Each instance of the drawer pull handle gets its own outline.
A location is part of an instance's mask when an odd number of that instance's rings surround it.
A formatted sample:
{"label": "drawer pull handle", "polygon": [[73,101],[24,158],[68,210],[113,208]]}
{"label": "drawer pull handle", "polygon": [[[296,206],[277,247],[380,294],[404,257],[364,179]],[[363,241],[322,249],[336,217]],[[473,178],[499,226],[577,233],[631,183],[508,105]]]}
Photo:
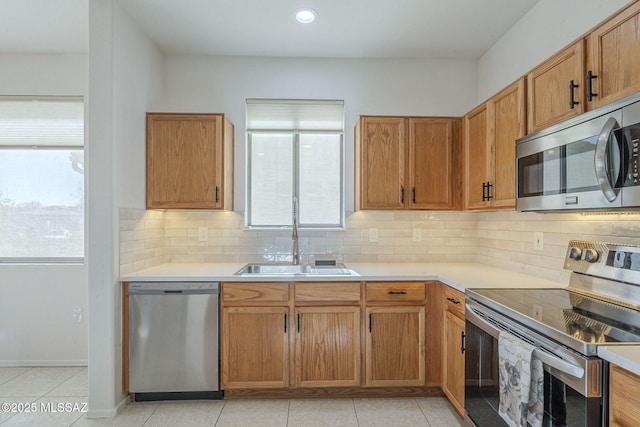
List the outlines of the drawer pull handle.
{"label": "drawer pull handle", "polygon": [[456,300],[456,299],[451,297],[447,297],[447,300],[457,305],[460,304],[460,301]]}
{"label": "drawer pull handle", "polygon": [[405,291],[388,291],[388,294],[391,295],[405,295],[408,293]]}

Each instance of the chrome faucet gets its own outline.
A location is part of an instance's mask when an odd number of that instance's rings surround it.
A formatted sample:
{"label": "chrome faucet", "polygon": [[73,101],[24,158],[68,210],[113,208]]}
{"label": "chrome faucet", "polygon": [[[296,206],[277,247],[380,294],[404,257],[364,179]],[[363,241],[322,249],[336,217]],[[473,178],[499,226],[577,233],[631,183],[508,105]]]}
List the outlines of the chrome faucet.
{"label": "chrome faucet", "polygon": [[292,265],[299,265],[300,261],[299,245],[298,224],[298,202],[297,197],[293,196],[292,220],[293,218],[292,227],[292,233],[291,237],[293,241],[292,254]]}

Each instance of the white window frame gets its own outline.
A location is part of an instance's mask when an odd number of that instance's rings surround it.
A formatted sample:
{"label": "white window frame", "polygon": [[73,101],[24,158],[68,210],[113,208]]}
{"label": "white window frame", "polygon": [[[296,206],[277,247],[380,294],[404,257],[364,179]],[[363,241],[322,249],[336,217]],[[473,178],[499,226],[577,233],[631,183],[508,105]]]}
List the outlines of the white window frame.
{"label": "white window frame", "polygon": [[340,219],[339,223],[333,224],[322,224],[298,223],[299,229],[338,230],[343,230],[345,227],[345,202],[344,198],[345,188],[345,174],[344,161],[345,157],[344,144],[344,132],[330,131],[296,130],[247,130],[246,161],[246,174],[245,227],[249,229],[284,229],[291,228],[292,225],[279,224],[269,225],[253,225],[251,217],[252,212],[251,199],[252,165],[251,161],[252,155],[252,134],[265,134],[269,133],[286,134],[291,134],[293,147],[292,206],[293,204],[293,197],[297,197],[300,201],[299,187],[300,169],[299,136],[302,134],[328,134],[340,136]]}
{"label": "white window frame", "polygon": [[[77,102],[82,104],[84,113],[83,122],[84,133],[82,146],[76,145],[53,144],[33,145],[15,145],[3,144],[0,140],[0,150],[7,149],[22,149],[35,150],[39,149],[48,150],[81,150],[86,159],[86,105],[84,96],[0,96],[0,100],[5,101],[56,101]],[[83,227],[84,229],[82,247],[83,256],[79,257],[70,256],[54,257],[30,256],[18,257],[0,256],[0,264],[83,264],[86,257],[87,245],[87,199],[86,195],[87,187],[87,176],[85,172],[83,176],[84,207],[83,205]]]}

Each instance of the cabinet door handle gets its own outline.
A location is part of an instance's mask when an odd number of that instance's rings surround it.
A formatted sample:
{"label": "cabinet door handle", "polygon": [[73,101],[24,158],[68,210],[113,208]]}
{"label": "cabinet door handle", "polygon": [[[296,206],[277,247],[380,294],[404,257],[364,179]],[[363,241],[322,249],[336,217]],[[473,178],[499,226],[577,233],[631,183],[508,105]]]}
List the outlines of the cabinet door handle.
{"label": "cabinet door handle", "polygon": [[369,316],[369,331],[371,334],[372,330],[372,313],[370,313]]}
{"label": "cabinet door handle", "polygon": [[408,293],[405,291],[388,291],[388,295],[405,295]]}
{"label": "cabinet door handle", "polygon": [[592,101],[592,98],[599,95],[597,93],[593,93],[593,79],[597,79],[597,75],[594,75],[590,69],[587,73],[586,77],[587,83],[587,101]]}
{"label": "cabinet door handle", "polygon": [[451,297],[447,297],[446,299],[454,304],[460,304],[460,301],[456,300],[456,299]]}
{"label": "cabinet door handle", "polygon": [[404,193],[405,191],[404,186],[401,186],[401,204],[404,204]]}
{"label": "cabinet door handle", "polygon": [[297,315],[297,332],[300,333],[301,327],[301,315],[299,312]]}
{"label": "cabinet door handle", "polygon": [[465,348],[465,339],[466,335],[464,331],[461,331],[461,354],[464,354],[466,349]]}
{"label": "cabinet door handle", "polygon": [[416,202],[416,191],[414,186],[412,189],[412,203],[415,204]]}
{"label": "cabinet door handle", "polygon": [[493,197],[492,193],[491,195],[491,190],[493,186],[490,182],[489,180],[487,183],[487,200],[490,201]]}
{"label": "cabinet door handle", "polygon": [[215,202],[218,203],[219,201],[219,188],[216,184],[215,191]]}
{"label": "cabinet door handle", "polygon": [[575,100],[575,96],[574,89],[579,88],[579,85],[575,84],[574,80],[570,80],[569,88],[570,94],[570,101],[569,105],[572,110],[577,104],[578,106],[579,102]]}
{"label": "cabinet door handle", "polygon": [[284,333],[287,333],[287,315],[285,312],[284,317]]}
{"label": "cabinet door handle", "polygon": [[487,182],[483,182],[482,185],[482,200],[483,202],[488,200],[486,195],[487,191]]}

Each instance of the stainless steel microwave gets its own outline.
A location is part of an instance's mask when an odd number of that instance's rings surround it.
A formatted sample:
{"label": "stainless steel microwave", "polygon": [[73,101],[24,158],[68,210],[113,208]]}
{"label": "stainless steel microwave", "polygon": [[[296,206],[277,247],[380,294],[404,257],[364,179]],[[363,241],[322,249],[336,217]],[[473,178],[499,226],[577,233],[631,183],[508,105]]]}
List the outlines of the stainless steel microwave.
{"label": "stainless steel microwave", "polygon": [[517,192],[516,207],[518,211],[608,210],[630,210],[640,208],[639,146],[640,136],[640,92],[612,104],[592,111],[541,131],[526,136],[517,140],[516,151],[516,162]]}

